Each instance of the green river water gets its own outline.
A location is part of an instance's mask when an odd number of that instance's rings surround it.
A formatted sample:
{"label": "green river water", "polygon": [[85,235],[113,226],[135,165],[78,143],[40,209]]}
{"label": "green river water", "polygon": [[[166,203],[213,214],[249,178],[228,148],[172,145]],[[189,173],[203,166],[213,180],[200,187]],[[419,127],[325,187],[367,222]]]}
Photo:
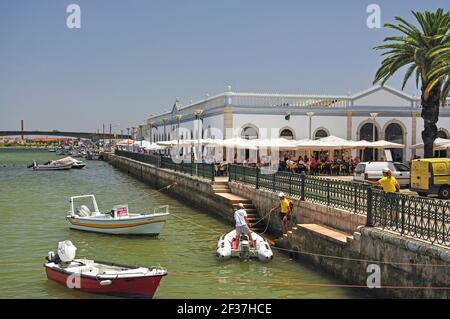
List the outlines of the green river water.
{"label": "green river water", "polygon": [[[47,280],[43,267],[44,259],[49,250],[56,251],[58,241],[69,239],[78,247],[77,256],[126,264],[145,266],[162,265],[169,271],[169,275],[163,278],[154,298],[366,298],[365,294],[350,288],[319,286],[314,284],[342,284],[335,279],[306,265],[302,265],[291,260],[285,255],[275,252],[274,260],[268,264],[253,260],[244,263],[238,260],[218,261],[214,254],[219,235],[230,230],[229,225],[193,208],[162,192],[158,192],[101,161],[87,161],[87,167],[82,170],[74,170],[54,172],[35,172],[27,167],[34,159],[41,163],[58,157],[53,153],[42,151],[0,150],[0,235],[0,276],[2,284],[0,298],[108,298],[103,296],[74,291]],[[169,204],[171,213],[181,218],[170,217],[158,238],[113,236],[70,230],[64,218],[69,208],[69,196],[95,194],[100,210],[106,211],[116,204],[128,204],[131,212],[148,211],[154,206]]]}

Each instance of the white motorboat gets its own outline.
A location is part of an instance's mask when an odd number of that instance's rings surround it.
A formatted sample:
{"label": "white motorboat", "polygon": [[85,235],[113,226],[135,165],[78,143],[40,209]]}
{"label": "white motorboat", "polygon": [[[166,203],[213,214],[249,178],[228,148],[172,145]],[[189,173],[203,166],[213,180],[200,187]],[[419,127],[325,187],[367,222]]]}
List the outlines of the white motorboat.
{"label": "white motorboat", "polygon": [[255,244],[255,248],[251,248],[250,241],[247,235],[241,235],[239,242],[239,246],[237,246],[236,233],[235,229],[232,231],[223,235],[219,239],[216,254],[219,259],[227,259],[233,257],[238,257],[241,259],[257,258],[261,261],[267,262],[273,259],[273,253],[268,242],[261,236],[256,233],[252,231],[251,234]]}
{"label": "white motorboat", "polygon": [[36,171],[44,171],[63,170],[68,170],[72,168],[73,164],[74,163],[56,163],[53,161],[48,162],[42,165],[38,164],[36,161],[32,161],[34,162],[29,166],[27,167],[32,168]]}
{"label": "white motorboat", "polygon": [[81,169],[85,167],[87,165],[82,161],[81,161],[69,156],[52,162],[62,164],[67,164],[71,163],[73,164],[72,167],[74,169]]}
{"label": "white motorboat", "polygon": [[[70,200],[70,210],[66,218],[69,224],[71,229],[96,232],[108,234],[125,235],[145,235],[158,236],[164,225],[169,214],[168,205],[159,206],[154,209],[153,213],[135,214],[129,213],[128,205],[116,205],[110,212],[104,213],[100,212],[94,195],[84,195],[80,196],[73,196]],[[85,205],[75,206],[74,200],[86,202],[90,201],[91,208]]]}

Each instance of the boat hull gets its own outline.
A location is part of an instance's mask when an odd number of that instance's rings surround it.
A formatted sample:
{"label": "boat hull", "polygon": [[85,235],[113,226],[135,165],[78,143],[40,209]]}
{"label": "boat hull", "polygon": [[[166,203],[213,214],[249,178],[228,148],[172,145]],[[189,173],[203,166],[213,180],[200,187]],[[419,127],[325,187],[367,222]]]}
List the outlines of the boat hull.
{"label": "boat hull", "polygon": [[119,235],[137,235],[158,236],[165,224],[166,220],[166,216],[151,218],[130,219],[114,220],[105,221],[103,220],[96,220],[84,218],[80,218],[69,216],[66,218],[71,229],[101,233]]}
{"label": "boat hull", "polygon": [[72,169],[81,169],[85,167],[87,165],[85,164],[74,164],[72,167]]}
{"label": "boat hull", "polygon": [[270,262],[273,258],[273,253],[268,242],[264,238],[252,231],[251,233],[255,244],[255,248],[248,247],[248,253],[243,256],[242,253],[244,253],[242,245],[237,246],[236,235],[235,229],[230,232],[221,236],[219,239],[217,246],[216,254],[219,259],[228,259],[232,257],[245,258],[256,258],[264,262]]}
{"label": "boat hull", "polygon": [[66,170],[70,170],[72,167],[72,165],[58,166],[53,166],[55,167],[50,166],[46,167],[46,165],[41,165],[33,167],[34,172],[35,171],[55,171]]}
{"label": "boat hull", "polygon": [[161,280],[164,275],[156,275],[133,278],[122,278],[112,279],[110,284],[106,285],[102,284],[103,280],[99,280],[96,278],[83,275],[78,276],[79,280],[76,284],[72,273],[63,271],[63,270],[51,268],[45,265],[46,274],[48,279],[56,282],[69,288],[91,293],[110,295],[131,298],[153,298]]}

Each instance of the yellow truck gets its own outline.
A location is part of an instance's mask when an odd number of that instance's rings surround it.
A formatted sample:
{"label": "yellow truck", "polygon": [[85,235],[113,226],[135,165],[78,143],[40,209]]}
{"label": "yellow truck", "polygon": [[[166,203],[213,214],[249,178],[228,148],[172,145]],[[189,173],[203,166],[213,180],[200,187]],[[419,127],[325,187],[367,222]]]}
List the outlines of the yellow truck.
{"label": "yellow truck", "polygon": [[440,199],[450,199],[450,158],[426,158],[424,159],[416,159],[411,162],[410,183],[410,189],[417,192],[421,196],[426,196],[429,194],[437,194]]}

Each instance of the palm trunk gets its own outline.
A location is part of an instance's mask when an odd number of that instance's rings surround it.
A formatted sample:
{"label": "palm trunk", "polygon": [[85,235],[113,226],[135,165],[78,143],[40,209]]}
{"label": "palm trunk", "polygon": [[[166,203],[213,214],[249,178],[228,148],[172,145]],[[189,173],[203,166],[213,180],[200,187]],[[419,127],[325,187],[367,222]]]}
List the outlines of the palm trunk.
{"label": "palm trunk", "polygon": [[421,116],[424,121],[424,129],[422,132],[422,137],[424,145],[424,158],[430,158],[434,157],[433,146],[435,140],[438,136],[438,130],[436,124],[438,121],[439,115],[440,97],[441,93],[439,84],[434,88],[426,98],[423,92],[426,85],[423,85],[422,90],[421,102],[422,108]]}

